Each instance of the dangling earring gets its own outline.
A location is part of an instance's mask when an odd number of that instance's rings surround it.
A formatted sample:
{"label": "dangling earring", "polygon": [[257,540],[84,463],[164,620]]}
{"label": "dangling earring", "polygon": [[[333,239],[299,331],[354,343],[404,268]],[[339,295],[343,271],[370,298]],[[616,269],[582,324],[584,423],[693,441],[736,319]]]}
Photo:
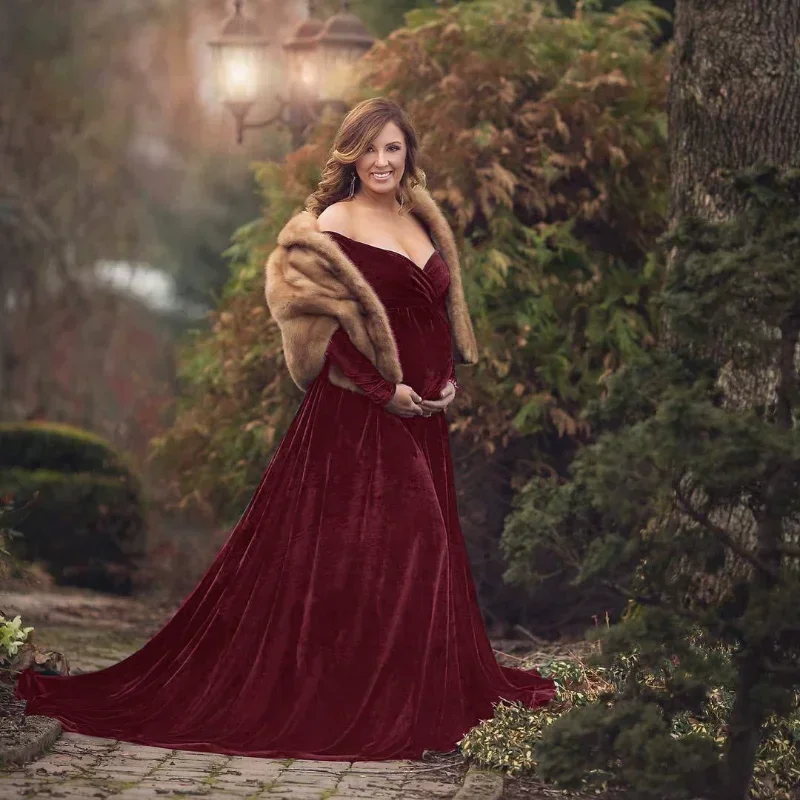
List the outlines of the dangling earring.
{"label": "dangling earring", "polygon": [[399,211],[402,213],[404,205],[404,193],[401,193],[400,198],[400,207]]}
{"label": "dangling earring", "polygon": [[354,195],[356,176],[356,172],[354,171],[351,179],[349,192],[348,199],[352,199]]}

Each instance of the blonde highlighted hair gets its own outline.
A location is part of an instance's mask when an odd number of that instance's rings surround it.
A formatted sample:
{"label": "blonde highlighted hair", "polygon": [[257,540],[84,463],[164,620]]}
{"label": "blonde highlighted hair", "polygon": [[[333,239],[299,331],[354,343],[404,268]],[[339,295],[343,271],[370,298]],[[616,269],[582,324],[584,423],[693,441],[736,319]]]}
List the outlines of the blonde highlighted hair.
{"label": "blonde highlighted hair", "polygon": [[412,188],[419,185],[425,187],[425,174],[417,164],[419,148],[417,134],[409,117],[399,105],[386,97],[376,97],[360,102],[346,115],[337,133],[317,188],[307,199],[305,209],[318,217],[324,209],[336,202],[348,199],[354,174],[356,190],[360,183],[354,164],[367,149],[388,122],[394,122],[403,132],[406,145],[405,170],[398,187],[398,199],[404,212],[410,211],[413,206]]}

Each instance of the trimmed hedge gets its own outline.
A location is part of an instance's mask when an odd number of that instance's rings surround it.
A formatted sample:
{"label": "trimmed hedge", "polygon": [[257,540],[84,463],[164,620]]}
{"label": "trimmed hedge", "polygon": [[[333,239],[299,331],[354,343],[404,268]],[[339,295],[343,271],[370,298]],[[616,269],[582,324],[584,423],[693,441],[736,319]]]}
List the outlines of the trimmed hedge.
{"label": "trimmed hedge", "polygon": [[145,553],[145,523],[141,487],[123,460],[103,439],[76,428],[37,422],[0,425],[0,494],[15,496],[20,503],[35,497],[27,515],[17,528],[24,536],[14,543],[15,554],[27,560],[38,560],[44,563],[56,582],[124,594],[133,592],[134,574]]}
{"label": "trimmed hedge", "polygon": [[69,425],[39,421],[22,423],[0,423],[0,471],[17,468],[31,470],[46,469],[64,472],[90,472],[98,474],[129,475],[129,470],[121,456],[113,450],[107,441],[97,435]]}

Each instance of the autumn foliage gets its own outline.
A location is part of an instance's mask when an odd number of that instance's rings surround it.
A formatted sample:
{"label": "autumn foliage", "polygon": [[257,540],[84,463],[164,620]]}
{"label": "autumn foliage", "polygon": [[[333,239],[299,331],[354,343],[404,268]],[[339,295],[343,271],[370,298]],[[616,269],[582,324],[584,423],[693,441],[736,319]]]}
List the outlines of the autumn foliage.
{"label": "autumn foliage", "polygon": [[[558,469],[558,453],[568,452],[591,435],[579,413],[625,359],[654,336],[649,297],[659,276],[647,256],[665,225],[667,194],[666,131],[666,53],[651,46],[659,11],[647,3],[630,4],[612,14],[591,13],[568,19],[508,0],[410,12],[407,26],[380,42],[364,60],[364,87],[352,102],[380,93],[398,100],[410,113],[420,134],[428,186],[447,214],[459,238],[465,287],[480,348],[480,363],[458,374],[463,388],[450,412],[453,431],[485,460],[518,439],[529,441],[529,454],[509,480],[516,484],[534,471]],[[340,116],[327,114],[306,145],[279,164],[260,164],[257,169],[264,200],[264,217],[238,231],[232,249],[232,275],[208,333],[198,334],[185,349],[182,372],[185,394],[173,429],[155,442],[154,453],[172,472],[177,497],[233,519],[240,513],[302,398],[283,365],[279,332],[267,313],[263,296],[263,264],[279,229],[315,186]]]}

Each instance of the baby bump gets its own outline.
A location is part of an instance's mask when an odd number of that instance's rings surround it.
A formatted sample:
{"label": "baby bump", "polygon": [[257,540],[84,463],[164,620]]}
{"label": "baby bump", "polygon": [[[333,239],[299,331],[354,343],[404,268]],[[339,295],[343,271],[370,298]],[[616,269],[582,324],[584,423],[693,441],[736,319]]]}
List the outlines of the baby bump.
{"label": "baby bump", "polygon": [[437,310],[429,308],[412,308],[395,311],[392,321],[392,326],[397,344],[403,375],[403,382],[411,386],[425,399],[435,399],[451,375],[452,361],[452,343],[450,326],[447,318]]}

